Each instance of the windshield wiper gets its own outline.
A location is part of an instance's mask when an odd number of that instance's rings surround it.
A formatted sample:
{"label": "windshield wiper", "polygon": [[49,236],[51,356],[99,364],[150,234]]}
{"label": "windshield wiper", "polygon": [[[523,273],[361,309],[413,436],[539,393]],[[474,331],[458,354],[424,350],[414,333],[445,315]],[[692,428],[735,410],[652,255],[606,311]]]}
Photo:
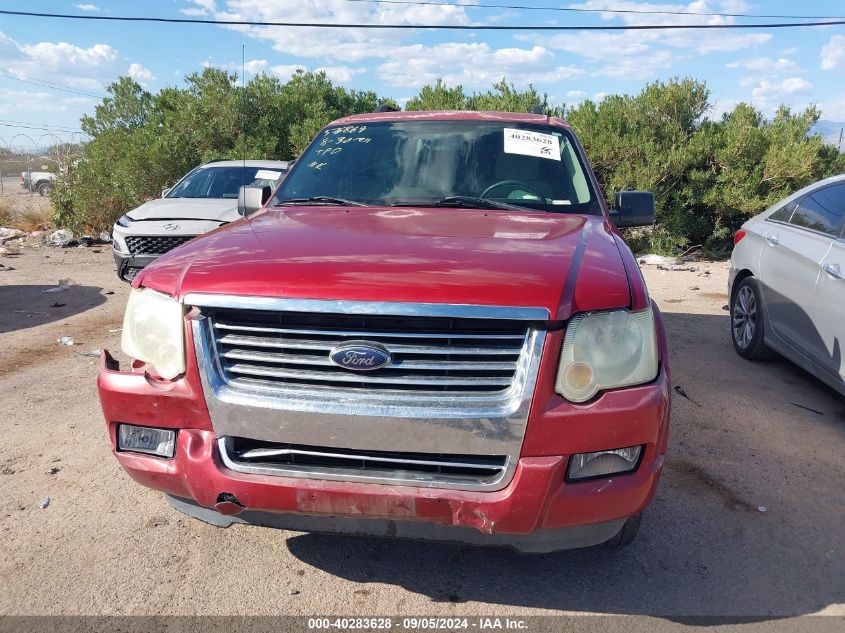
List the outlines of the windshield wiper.
{"label": "windshield wiper", "polygon": [[458,196],[448,196],[432,202],[423,202],[419,203],[407,202],[395,202],[391,206],[444,207],[487,209],[510,210],[525,211],[527,208],[496,201],[490,199],[478,197],[457,195]]}
{"label": "windshield wiper", "polygon": [[344,206],[368,206],[367,204],[356,201],[327,196],[311,196],[313,197],[294,198],[282,200],[275,205],[276,207],[288,204],[318,204]]}

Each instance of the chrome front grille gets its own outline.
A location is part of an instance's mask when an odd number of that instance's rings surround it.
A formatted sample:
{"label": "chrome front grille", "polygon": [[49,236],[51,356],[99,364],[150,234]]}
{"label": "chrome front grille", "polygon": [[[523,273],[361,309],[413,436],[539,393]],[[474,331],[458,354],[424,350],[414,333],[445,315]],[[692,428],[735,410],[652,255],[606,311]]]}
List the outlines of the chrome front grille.
{"label": "chrome front grille", "polygon": [[404,452],[369,451],[256,441],[248,438],[230,437],[218,440],[218,447],[222,460],[227,467],[238,472],[287,476],[328,477],[335,479],[355,479],[389,480],[395,483],[411,482],[417,485],[424,481],[479,484],[496,482],[504,476],[509,458],[504,455],[471,455]]}
{"label": "chrome front grille", "polygon": [[[332,315],[309,313],[217,309],[204,312],[222,378],[232,386],[282,388],[289,386],[362,391],[393,391],[485,394],[506,391],[511,388],[530,329],[525,322],[501,320],[369,315]],[[393,355],[390,364],[374,371],[354,371],[337,366],[329,358],[332,348],[351,341],[365,341],[383,346]]]}
{"label": "chrome front grille", "polygon": [[[399,482],[413,485],[466,490],[498,490],[507,486],[516,471],[540,363],[550,313],[544,308],[442,304],[357,302],[255,297],[192,293],[185,296],[207,406],[225,466],[236,471],[333,480],[393,484]],[[362,340],[389,349],[394,364],[369,372],[355,372],[333,365],[328,354],[335,345]]]}
{"label": "chrome front grille", "polygon": [[162,255],[185,243],[195,236],[127,236],[125,240],[130,253],[134,255]]}

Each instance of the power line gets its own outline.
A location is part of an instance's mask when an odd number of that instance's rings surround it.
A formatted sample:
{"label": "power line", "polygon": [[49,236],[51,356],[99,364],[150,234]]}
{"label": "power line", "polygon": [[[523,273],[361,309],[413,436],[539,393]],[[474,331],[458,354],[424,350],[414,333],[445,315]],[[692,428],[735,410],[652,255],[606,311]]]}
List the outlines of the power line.
{"label": "power line", "polygon": [[323,22],[308,23],[269,21],[216,20],[193,18],[167,18],[159,17],[84,15],[48,13],[0,10],[0,15],[81,20],[136,22],[182,24],[198,24],[222,26],[257,26],[296,27],[342,29],[432,30],[491,31],[614,31],[647,30],[717,30],[795,28],[845,25],[845,20],[741,24],[687,24],[665,25],[495,25],[436,25],[327,23]]}
{"label": "power line", "polygon": [[597,13],[654,15],[679,15],[717,17],[729,17],[808,20],[828,20],[845,19],[845,16],[774,15],[770,14],[731,13],[715,12],[700,12],[676,10],[620,9],[599,9],[568,7],[546,7],[531,5],[485,4],[483,3],[473,4],[454,2],[446,2],[431,0],[342,0],[346,2],[381,4],[435,6],[470,8],[511,9],[527,11],[541,11],[586,13],[590,14]]}
{"label": "power line", "polygon": [[18,125],[8,124],[4,123],[0,123],[0,127],[6,127],[16,129],[20,129],[40,131],[51,133],[56,132],[64,134],[71,134],[76,133],[76,131],[72,132],[68,130],[58,130],[54,128],[32,126]]}
{"label": "power line", "polygon": [[21,73],[17,73],[0,68],[0,73],[12,79],[44,88],[66,92],[103,100],[104,96],[52,83],[45,80],[41,80],[27,76]]}
{"label": "power line", "polygon": [[5,119],[0,119],[0,125],[7,127],[20,127],[24,129],[40,129],[65,133],[74,133],[81,132],[81,130],[70,128],[63,126],[58,126],[47,124],[36,123]]}
{"label": "power line", "polygon": [[94,81],[104,88],[108,87],[96,78],[90,77],[65,69],[58,70],[54,67],[50,65],[40,61],[26,57],[19,52],[11,51],[5,51],[2,55],[8,55],[24,62],[38,65],[53,71],[71,75],[90,81]]}

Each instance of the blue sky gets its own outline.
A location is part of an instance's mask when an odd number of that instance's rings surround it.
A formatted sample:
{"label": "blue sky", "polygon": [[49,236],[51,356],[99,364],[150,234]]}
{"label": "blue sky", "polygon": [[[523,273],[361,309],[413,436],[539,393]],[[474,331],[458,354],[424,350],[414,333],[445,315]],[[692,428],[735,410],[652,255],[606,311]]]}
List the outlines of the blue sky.
{"label": "blue sky", "polygon": [[[780,102],[797,107],[818,103],[825,119],[845,120],[845,26],[798,29],[711,31],[545,32],[328,30],[68,21],[2,16],[0,20],[0,143],[23,144],[19,133],[38,138],[47,134],[70,140],[82,114],[91,112],[110,81],[129,73],[150,90],[181,83],[184,75],[212,64],[240,71],[241,45],[246,46],[247,76],[264,71],[286,79],[297,68],[324,69],[334,81],[350,88],[367,89],[402,100],[414,95],[418,87],[441,76],[450,85],[461,84],[468,90],[483,89],[503,76],[520,87],[532,83],[557,103],[574,103],[613,92],[638,92],[647,81],[687,75],[709,83],[716,116],[741,101],[751,102],[769,115]],[[70,1],[47,0],[0,1],[0,8],[100,15],[139,15],[304,22],[442,24],[625,24],[730,23],[734,18],[487,9],[468,6],[422,6],[327,0],[154,0],[141,3],[114,0]],[[485,4],[524,4],[533,6],[818,15],[845,15],[845,4],[838,0],[795,2],[791,0],[703,0],[661,3],[626,0],[587,0],[576,3],[545,0],[481,0]],[[48,126],[49,130],[35,130],[12,125]],[[448,0],[470,6],[472,0]]]}

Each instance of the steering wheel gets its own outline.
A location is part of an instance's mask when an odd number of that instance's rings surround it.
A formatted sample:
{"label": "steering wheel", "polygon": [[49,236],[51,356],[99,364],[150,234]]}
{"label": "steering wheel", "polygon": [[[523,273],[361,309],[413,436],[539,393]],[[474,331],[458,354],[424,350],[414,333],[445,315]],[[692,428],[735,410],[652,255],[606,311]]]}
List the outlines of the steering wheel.
{"label": "steering wheel", "polygon": [[518,188],[527,192],[535,196],[540,201],[545,201],[545,197],[524,182],[510,179],[506,179],[497,182],[485,188],[479,197],[484,198],[490,197],[490,193],[501,187],[510,186],[512,187],[511,191],[512,191]]}

